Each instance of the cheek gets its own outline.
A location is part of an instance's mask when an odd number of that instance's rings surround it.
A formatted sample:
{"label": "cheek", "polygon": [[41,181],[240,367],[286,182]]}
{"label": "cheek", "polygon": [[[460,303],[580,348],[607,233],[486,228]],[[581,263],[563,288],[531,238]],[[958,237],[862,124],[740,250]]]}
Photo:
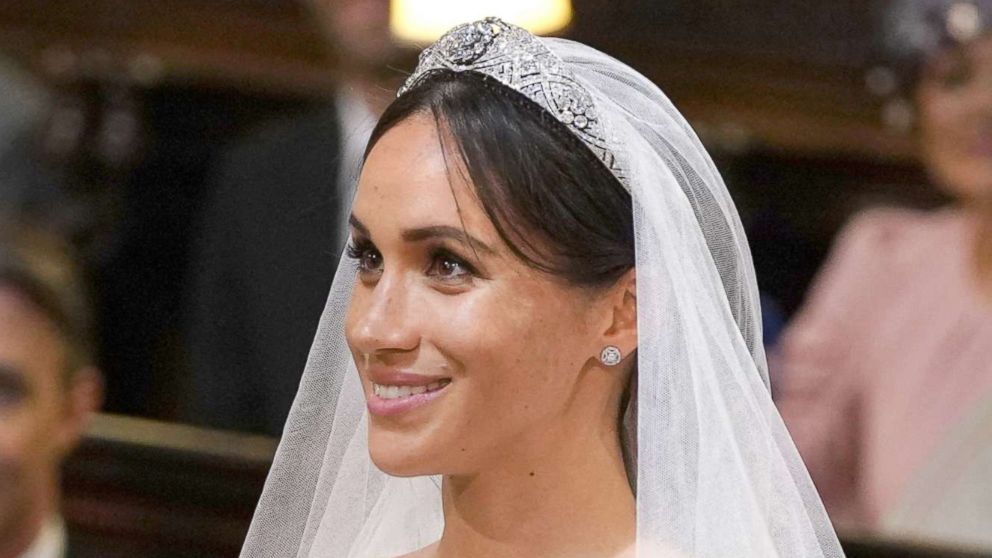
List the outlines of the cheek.
{"label": "cheek", "polygon": [[4,476],[23,467],[32,436],[30,435],[31,425],[26,419],[24,412],[12,411],[2,411],[0,415],[0,467],[3,471],[0,477]]}
{"label": "cheek", "polygon": [[366,312],[364,303],[365,297],[362,286],[356,282],[345,315],[345,340],[356,362],[359,357],[359,353],[357,345],[357,338],[360,319]]}
{"label": "cheek", "polygon": [[496,457],[528,431],[543,432],[567,411],[583,365],[590,358],[582,340],[588,338],[577,315],[582,305],[550,288],[533,289],[527,283],[509,282],[495,285],[490,284],[456,296],[427,293],[417,299],[409,324],[420,337],[415,361],[423,370],[441,371],[454,378],[449,392],[415,419],[402,423],[373,419],[370,431],[370,450],[375,464],[394,475],[465,473]]}
{"label": "cheek", "polygon": [[920,125],[925,148],[932,157],[946,157],[955,149],[961,140],[959,133],[962,128],[957,104],[945,93],[939,93],[933,92],[922,95],[920,105]]}
{"label": "cheek", "polygon": [[572,307],[556,303],[555,299],[540,291],[529,296],[525,289],[520,289],[511,295],[484,297],[456,307],[445,317],[438,317],[436,323],[446,330],[445,341],[438,337],[437,346],[464,367],[465,381],[472,386],[471,395],[487,416],[524,417],[555,412],[564,404],[581,367],[587,358],[581,340],[584,336]]}
{"label": "cheek", "polygon": [[920,96],[920,124],[924,153],[930,170],[939,186],[953,195],[968,198],[992,196],[992,157],[973,152],[972,138],[968,134],[973,131],[974,111],[964,110],[960,101],[952,93],[929,92]]}
{"label": "cheek", "polygon": [[58,462],[56,443],[57,436],[49,425],[49,419],[35,407],[25,407],[16,411],[10,410],[0,411],[0,529],[5,524],[26,513],[36,505],[56,473]]}
{"label": "cheek", "polygon": [[5,475],[10,474],[21,477],[46,470],[46,463],[53,459],[55,438],[53,430],[55,425],[43,410],[34,405],[26,405],[21,408],[4,411],[0,420],[0,467]]}

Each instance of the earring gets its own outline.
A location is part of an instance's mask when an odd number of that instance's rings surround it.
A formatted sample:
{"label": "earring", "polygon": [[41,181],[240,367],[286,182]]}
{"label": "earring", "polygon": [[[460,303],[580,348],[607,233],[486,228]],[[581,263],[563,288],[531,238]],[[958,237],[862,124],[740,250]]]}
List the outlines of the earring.
{"label": "earring", "polygon": [[601,351],[600,359],[603,364],[607,366],[614,366],[620,363],[622,359],[621,351],[616,346],[608,345]]}

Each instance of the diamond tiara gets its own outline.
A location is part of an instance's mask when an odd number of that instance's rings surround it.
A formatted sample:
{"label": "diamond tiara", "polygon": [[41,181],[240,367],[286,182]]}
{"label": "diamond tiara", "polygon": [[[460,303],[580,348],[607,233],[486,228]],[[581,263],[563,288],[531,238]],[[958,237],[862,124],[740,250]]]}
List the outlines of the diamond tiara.
{"label": "diamond tiara", "polygon": [[629,191],[629,186],[626,173],[616,154],[616,141],[608,137],[591,94],[579,83],[563,61],[536,37],[527,31],[494,17],[461,25],[452,29],[420,54],[418,66],[397,93],[398,98],[415,87],[429,75],[437,70],[468,71],[485,75],[522,94],[554,117],[576,135]]}

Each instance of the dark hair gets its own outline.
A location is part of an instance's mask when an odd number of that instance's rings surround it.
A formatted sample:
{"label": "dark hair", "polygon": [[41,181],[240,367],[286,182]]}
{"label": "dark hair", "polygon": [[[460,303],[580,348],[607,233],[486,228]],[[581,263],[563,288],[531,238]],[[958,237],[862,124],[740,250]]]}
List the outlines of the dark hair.
{"label": "dark hair", "polygon": [[[417,113],[434,117],[445,152],[459,155],[481,206],[510,250],[527,264],[579,286],[596,288],[611,285],[634,266],[634,234],[631,196],[601,161],[567,128],[526,97],[484,75],[443,70],[435,72],[389,105],[371,134],[365,157],[388,130]],[[444,145],[449,140],[454,140],[454,146]]]}
{"label": "dark hair", "polygon": [[[466,169],[477,198],[502,239],[523,262],[579,287],[596,288],[610,286],[635,265],[632,198],[607,167],[566,127],[525,96],[481,74],[444,70],[434,72],[388,106],[372,133],[364,157],[391,128],[417,114],[432,116],[437,125],[443,151],[456,153]],[[623,457],[632,490],[636,493],[636,358],[621,398],[618,417]],[[454,139],[453,147],[445,143]]]}
{"label": "dark hair", "polygon": [[67,352],[64,373],[67,381],[80,369],[93,363],[93,345],[90,333],[90,311],[81,284],[79,273],[67,243],[43,230],[24,223],[0,217],[0,287],[12,288],[36,307],[54,324],[64,340]]}

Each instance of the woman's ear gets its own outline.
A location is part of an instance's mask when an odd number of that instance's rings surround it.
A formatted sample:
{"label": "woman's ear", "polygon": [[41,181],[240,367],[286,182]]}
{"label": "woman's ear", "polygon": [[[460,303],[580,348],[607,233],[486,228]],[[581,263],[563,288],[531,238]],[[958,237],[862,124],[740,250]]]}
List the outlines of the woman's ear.
{"label": "woman's ear", "polygon": [[637,305],[636,282],[636,271],[633,267],[625,273],[610,290],[609,298],[612,308],[611,319],[607,328],[603,333],[603,347],[613,346],[619,349],[622,358],[626,358],[637,349]]}
{"label": "woman's ear", "polygon": [[104,394],[104,388],[102,376],[99,370],[94,367],[89,366],[75,372],[67,389],[66,402],[63,419],[58,433],[59,437],[59,443],[63,456],[71,451],[83,436],[90,421],[102,405]]}

